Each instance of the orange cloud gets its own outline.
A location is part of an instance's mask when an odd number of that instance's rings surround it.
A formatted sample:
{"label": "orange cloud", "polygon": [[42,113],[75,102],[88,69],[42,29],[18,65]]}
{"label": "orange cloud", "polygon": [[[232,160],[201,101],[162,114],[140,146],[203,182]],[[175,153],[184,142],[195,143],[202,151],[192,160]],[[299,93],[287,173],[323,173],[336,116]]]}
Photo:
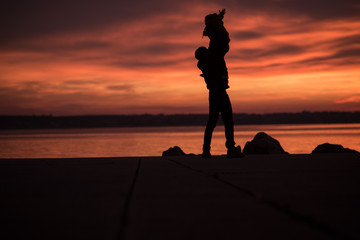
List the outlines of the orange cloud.
{"label": "orange cloud", "polygon": [[[207,92],[194,58],[194,51],[199,45],[208,46],[208,39],[201,37],[204,25],[203,20],[204,16],[223,7],[228,7],[228,12],[225,16],[225,24],[231,36],[230,50],[226,57],[230,78],[230,87],[229,91],[235,112],[272,112],[314,110],[352,110],[356,108],[345,99],[359,95],[360,60],[360,19],[356,17],[349,18],[339,14],[331,17],[326,13],[321,13],[318,17],[314,12],[296,5],[282,6],[282,2],[275,6],[263,0],[264,8],[259,10],[249,3],[220,2],[211,4],[178,3],[175,8],[164,2],[166,8],[152,13],[142,8],[133,17],[127,14],[119,17],[107,8],[100,9],[98,15],[102,12],[114,15],[96,24],[89,20],[96,28],[85,27],[84,23],[77,22],[75,26],[55,25],[53,31],[47,26],[32,33],[24,32],[14,41],[7,42],[0,49],[0,114],[103,114],[152,113],[188,113],[207,112]],[[351,17],[351,7],[342,6]],[[91,18],[87,14],[83,19]]]}
{"label": "orange cloud", "polygon": [[[345,99],[336,100],[335,103],[337,104],[352,103],[360,103],[360,96],[350,96],[352,97],[343,98]],[[360,110],[360,105],[359,108]]]}

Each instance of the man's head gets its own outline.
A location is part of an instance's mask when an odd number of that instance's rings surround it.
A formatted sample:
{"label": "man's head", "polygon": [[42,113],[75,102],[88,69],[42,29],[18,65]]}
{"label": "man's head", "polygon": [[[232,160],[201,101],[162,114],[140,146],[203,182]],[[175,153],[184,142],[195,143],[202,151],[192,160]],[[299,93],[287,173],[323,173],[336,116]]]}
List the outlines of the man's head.
{"label": "man's head", "polygon": [[205,25],[208,26],[213,26],[218,24],[219,20],[218,14],[214,13],[212,14],[210,14],[205,17]]}

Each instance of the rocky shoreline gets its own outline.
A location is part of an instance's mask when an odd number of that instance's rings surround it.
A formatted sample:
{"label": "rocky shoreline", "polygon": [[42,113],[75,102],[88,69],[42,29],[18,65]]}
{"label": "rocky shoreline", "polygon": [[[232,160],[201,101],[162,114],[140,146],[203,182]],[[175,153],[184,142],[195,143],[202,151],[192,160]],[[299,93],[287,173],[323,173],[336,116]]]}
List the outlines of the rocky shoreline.
{"label": "rocky shoreline", "polygon": [[[243,152],[245,155],[254,154],[290,154],[284,150],[279,141],[264,132],[259,132],[254,136],[253,140],[247,142],[244,147]],[[346,148],[339,144],[324,143],[318,145],[310,154],[329,153],[360,153],[357,151],[352,149]],[[197,155],[192,153],[187,154],[178,146],[174,146],[163,152],[161,156],[185,156],[187,155],[192,156]]]}

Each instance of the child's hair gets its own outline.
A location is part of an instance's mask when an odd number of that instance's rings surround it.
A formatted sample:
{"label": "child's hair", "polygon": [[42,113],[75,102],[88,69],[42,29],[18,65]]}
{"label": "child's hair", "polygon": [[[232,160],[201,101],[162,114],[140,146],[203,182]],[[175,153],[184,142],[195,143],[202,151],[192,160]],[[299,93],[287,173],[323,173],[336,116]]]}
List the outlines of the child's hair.
{"label": "child's hair", "polygon": [[208,55],[208,49],[206,47],[202,46],[198,48],[195,52],[195,58],[199,60],[201,60],[207,57]]}
{"label": "child's hair", "polygon": [[208,32],[211,28],[215,28],[220,25],[223,25],[223,21],[222,21],[226,12],[225,9],[222,9],[220,12],[220,9],[218,14],[216,13],[210,14],[206,16],[205,17],[205,24],[206,26],[203,32],[203,36],[208,36],[209,33]]}

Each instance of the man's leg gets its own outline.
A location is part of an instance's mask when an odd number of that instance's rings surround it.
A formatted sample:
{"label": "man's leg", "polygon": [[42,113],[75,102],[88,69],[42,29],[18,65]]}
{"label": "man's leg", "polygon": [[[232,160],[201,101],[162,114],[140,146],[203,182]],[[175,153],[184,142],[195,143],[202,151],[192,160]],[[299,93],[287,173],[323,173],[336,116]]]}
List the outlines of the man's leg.
{"label": "man's leg", "polygon": [[209,114],[207,124],[205,129],[204,138],[203,150],[205,153],[205,151],[209,152],[211,147],[211,141],[213,132],[216,126],[219,114],[219,111],[216,102],[216,97],[214,96],[210,93],[209,96]]}
{"label": "man's leg", "polygon": [[230,100],[228,94],[225,92],[223,96],[222,103],[221,115],[222,117],[225,129],[226,145],[227,149],[232,148],[235,146],[234,135],[234,125],[233,121],[232,108]]}
{"label": "man's leg", "polygon": [[227,151],[227,157],[230,158],[237,158],[244,157],[244,155],[241,151],[241,147],[239,146],[235,147],[234,134],[234,127],[232,111],[231,103],[229,97],[226,92],[225,92],[223,100],[223,105],[221,113],[225,128],[226,143]]}
{"label": "man's leg", "polygon": [[203,150],[209,151],[210,150],[212,135],[217,123],[219,113],[215,111],[210,111],[208,121],[205,130],[204,137],[204,141]]}

